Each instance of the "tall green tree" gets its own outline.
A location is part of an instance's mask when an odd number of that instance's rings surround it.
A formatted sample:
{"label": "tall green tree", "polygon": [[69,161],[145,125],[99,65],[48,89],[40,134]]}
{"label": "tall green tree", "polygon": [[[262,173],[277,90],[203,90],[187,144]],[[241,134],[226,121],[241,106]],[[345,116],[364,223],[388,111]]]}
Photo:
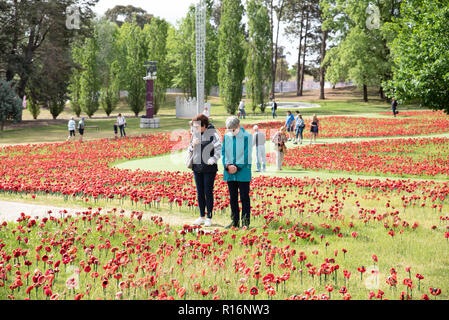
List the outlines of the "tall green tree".
{"label": "tall green tree", "polygon": [[66,105],[68,88],[73,61],[71,56],[69,40],[64,33],[60,33],[52,30],[47,36],[47,40],[40,48],[34,57],[35,60],[32,66],[26,90],[31,101],[30,106],[36,113],[36,108],[41,107],[47,107],[55,120],[64,110]]}
{"label": "tall green tree", "polygon": [[394,61],[392,80],[385,83],[388,96],[403,102],[420,101],[422,106],[444,111],[449,114],[449,43],[448,39],[449,31],[449,0],[424,1],[410,0],[402,3],[401,11],[402,16],[386,26],[386,30],[390,37],[390,46]]}
{"label": "tall green tree", "polygon": [[248,28],[248,58],[246,67],[246,71],[247,83],[246,81],[247,94],[250,99],[253,112],[255,112],[258,106],[264,114],[266,103],[268,99],[271,82],[271,42],[272,38],[268,11],[261,1],[255,0],[250,0],[247,4]]}
{"label": "tall green tree", "polygon": [[[21,98],[25,95],[25,91],[30,80],[33,70],[33,65],[37,62],[36,55],[42,47],[48,40],[51,33],[63,35],[68,40],[75,38],[81,35],[88,35],[91,31],[91,24],[90,22],[94,15],[93,8],[99,0],[76,0],[42,1],[38,0],[20,1],[1,1],[0,28],[0,39],[1,43],[0,56],[0,65],[4,65],[6,70],[6,78],[8,81],[13,80],[17,83],[17,89],[18,93]],[[66,9],[73,5],[79,8],[80,29],[67,30],[67,20]]]}
{"label": "tall green tree", "polygon": [[80,77],[80,102],[81,110],[91,118],[99,108],[99,99],[100,83],[98,63],[97,54],[98,56],[98,48],[97,37],[96,37],[86,39],[83,47],[82,60],[82,66],[83,70]]}
{"label": "tall green tree", "polygon": [[70,81],[68,87],[68,93],[70,100],[70,107],[77,117],[80,117],[81,113],[82,113],[80,100],[81,92],[81,83],[82,61],[82,57],[83,51],[81,43],[79,39],[78,41],[74,42],[72,46],[72,58],[74,62],[71,72]]}
{"label": "tall green tree", "polygon": [[100,93],[100,104],[102,108],[105,112],[108,118],[112,113],[117,107],[119,100],[120,91],[119,82],[119,71],[120,69],[116,60],[111,65],[109,72],[108,81],[106,85],[102,86]]}
{"label": "tall green tree", "polygon": [[127,103],[136,116],[143,111],[145,107],[146,91],[145,81],[142,80],[146,75],[145,63],[147,60],[148,50],[148,46],[145,41],[145,37],[141,28],[135,23],[124,23],[119,30],[117,37],[117,46],[119,55],[118,60],[120,68],[120,81],[121,87],[128,92]]}
{"label": "tall green tree", "polygon": [[22,102],[15,92],[15,89],[11,81],[0,80],[0,131],[3,131],[6,121],[12,120],[17,122],[21,120],[22,114]]}
{"label": "tall green tree", "polygon": [[196,97],[196,71],[195,62],[196,58],[195,39],[195,26],[194,7],[192,6],[187,14],[187,16],[180,20],[176,30],[172,29],[169,34],[168,44],[169,56],[174,73],[172,81],[173,86],[182,89],[187,97]]}
{"label": "tall green tree", "polygon": [[[335,75],[346,76],[346,80],[352,80],[358,87],[363,88],[364,101],[368,101],[368,86],[382,86],[382,82],[391,78],[392,61],[385,34],[382,30],[382,26],[400,14],[397,0],[386,0],[375,4],[368,0],[323,0],[322,5],[326,22],[337,17],[338,23],[333,24],[336,28],[335,33],[339,34],[338,48],[333,50],[332,54],[322,62],[328,65],[328,74],[335,79]],[[383,97],[382,87],[380,92]]]}
{"label": "tall green tree", "polygon": [[118,30],[117,25],[105,19],[101,19],[96,22],[96,30],[98,46],[99,49],[97,57],[100,82],[101,89],[100,92],[100,104],[102,108],[108,116],[115,110],[118,104],[120,87],[119,80],[119,74],[120,70],[117,59],[116,37]]}
{"label": "tall green tree", "polygon": [[218,59],[219,67],[218,80],[220,87],[220,96],[225,107],[228,113],[235,114],[239,103],[242,97],[242,82],[245,76],[245,67],[246,63],[245,50],[245,46],[244,27],[242,23],[242,18],[244,10],[240,0],[223,0],[220,24],[218,32],[219,45],[218,52]]}

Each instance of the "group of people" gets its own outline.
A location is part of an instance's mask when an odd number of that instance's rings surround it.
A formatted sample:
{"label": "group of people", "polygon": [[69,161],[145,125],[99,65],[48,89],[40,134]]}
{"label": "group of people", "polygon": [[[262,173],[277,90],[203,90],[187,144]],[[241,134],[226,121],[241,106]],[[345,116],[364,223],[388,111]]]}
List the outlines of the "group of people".
{"label": "group of people", "polygon": [[[296,111],[296,116],[293,116],[292,112],[288,110],[287,114],[287,118],[285,127],[287,128],[288,141],[293,141],[294,144],[302,144],[304,139],[304,131],[306,127],[305,121],[299,111]],[[319,126],[320,122],[316,114],[314,114],[312,120],[310,124],[310,128],[311,136],[310,145],[312,142],[316,143],[316,139],[318,135],[319,131]]]}
{"label": "group of people", "polygon": [[[85,120],[84,116],[78,123],[78,127],[76,124],[75,118],[73,117],[72,116],[68,123],[68,127],[69,135],[67,139],[67,141],[71,141],[75,139],[76,139],[76,131],[78,128],[78,131],[80,135],[80,140],[82,143],[86,127]],[[126,137],[126,130],[125,132],[126,124],[126,118],[121,114],[119,114],[116,121],[114,125],[114,128],[115,138],[118,138],[118,132],[120,129],[120,136],[122,137]]]}
{"label": "group of people", "polygon": [[69,137],[68,135],[67,141],[70,141],[76,139],[76,130],[77,128],[80,135],[80,141],[82,142],[83,140],[85,128],[85,120],[84,116],[78,123],[78,127],[76,124],[75,118],[73,117],[72,116],[68,123]]}
{"label": "group of people", "polygon": [[[212,226],[212,222],[214,206],[214,186],[218,171],[218,162],[221,157],[224,169],[223,178],[227,184],[230,196],[231,216],[231,223],[225,228],[249,227],[251,207],[249,194],[252,177],[252,158],[253,148],[255,148],[257,168],[256,172],[266,172],[266,135],[260,131],[258,126],[254,126],[252,134],[246,131],[241,125],[239,117],[229,117],[226,122],[226,133],[222,142],[214,126],[210,123],[210,119],[205,114],[200,114],[190,122],[192,138],[188,149],[187,166],[193,171],[197,192],[200,218],[194,222],[194,225]],[[305,121],[297,111],[297,116],[292,118],[292,113],[288,112],[286,125],[281,127],[272,140],[276,149],[276,164],[278,170],[282,170],[282,165],[287,148],[287,142],[293,140],[291,133],[295,127],[296,135],[295,144],[300,136],[303,141],[302,133],[305,127]],[[311,132],[316,136],[319,130],[319,120],[315,114],[311,124]],[[242,208],[242,212],[240,216],[239,195]]]}

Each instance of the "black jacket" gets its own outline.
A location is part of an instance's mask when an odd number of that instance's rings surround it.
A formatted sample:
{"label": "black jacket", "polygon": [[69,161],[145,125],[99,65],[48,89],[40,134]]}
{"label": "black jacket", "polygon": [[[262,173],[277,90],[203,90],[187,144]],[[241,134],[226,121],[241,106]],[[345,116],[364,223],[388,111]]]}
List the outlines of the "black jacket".
{"label": "black jacket", "polygon": [[[221,146],[222,148],[221,140],[214,126],[210,124],[206,132],[201,135],[201,145],[194,147],[190,145],[190,150],[194,152],[193,162],[193,166],[192,170],[196,173],[209,173],[218,172],[218,167],[217,163],[221,157]],[[211,165],[208,164],[209,159],[213,159],[215,164]]]}

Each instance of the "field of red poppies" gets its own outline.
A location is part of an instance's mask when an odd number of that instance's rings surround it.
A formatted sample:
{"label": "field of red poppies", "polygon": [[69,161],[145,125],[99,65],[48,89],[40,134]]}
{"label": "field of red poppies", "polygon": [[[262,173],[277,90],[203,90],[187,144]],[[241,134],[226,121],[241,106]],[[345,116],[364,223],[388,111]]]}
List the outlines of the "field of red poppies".
{"label": "field of red poppies", "polygon": [[[429,181],[373,180],[290,178],[257,177],[252,181],[252,228],[239,230],[199,229],[186,225],[168,225],[157,214],[149,213],[149,208],[167,214],[178,212],[193,217],[196,204],[196,193],[191,174],[176,172],[156,172],[120,170],[109,167],[119,161],[158,155],[185,147],[185,141],[171,141],[169,134],[156,134],[119,140],[104,140],[73,144],[67,143],[8,147],[0,150],[0,193],[6,197],[27,197],[31,199],[52,199],[56,196],[67,201],[82,200],[89,207],[72,216],[64,212],[49,212],[47,217],[40,219],[25,213],[14,223],[2,223],[0,229],[0,299],[365,299],[448,299],[447,271],[449,228],[446,210],[449,184]],[[216,218],[230,217],[228,191],[220,175],[215,185]],[[123,210],[132,208],[131,217],[125,215]]]}
{"label": "field of red poppies", "polygon": [[[424,111],[411,111],[399,112],[398,116],[401,117],[425,118],[430,118],[434,119],[443,118],[449,118],[449,115],[445,113],[442,111],[435,111],[428,110]],[[381,115],[388,116],[392,115],[392,111],[387,113],[381,113]]]}
{"label": "field of red poppies", "polygon": [[289,150],[285,158],[285,165],[294,168],[322,171],[341,172],[372,175],[411,177],[426,177],[446,179],[449,173],[449,139],[445,138],[411,138],[407,139],[378,140],[370,141],[307,146],[301,148]]}
{"label": "field of red poppies", "polygon": [[[319,137],[324,138],[344,138],[367,137],[384,137],[407,136],[415,136],[437,134],[445,133],[449,132],[449,116],[438,116],[438,113],[417,111],[408,113],[410,117],[406,118],[402,113],[400,118],[375,118],[353,117],[345,117],[339,116],[327,117],[320,119],[320,130]],[[285,125],[285,121],[278,121],[274,122],[267,122],[258,124],[259,128],[268,131],[268,136],[272,136],[280,127]],[[310,125],[311,119],[305,117],[306,127],[304,133],[305,139],[310,139]],[[252,129],[252,126],[247,126],[248,129]]]}

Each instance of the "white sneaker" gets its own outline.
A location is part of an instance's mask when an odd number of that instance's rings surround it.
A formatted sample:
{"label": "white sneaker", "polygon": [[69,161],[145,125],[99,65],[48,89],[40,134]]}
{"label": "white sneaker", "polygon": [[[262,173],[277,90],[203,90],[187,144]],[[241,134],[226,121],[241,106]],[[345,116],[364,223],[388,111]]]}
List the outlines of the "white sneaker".
{"label": "white sneaker", "polygon": [[204,226],[207,227],[211,227],[212,225],[212,220],[207,218],[205,221]]}
{"label": "white sneaker", "polygon": [[206,219],[202,217],[200,217],[200,218],[196,220],[193,224],[193,225],[197,226],[204,225],[206,223]]}

